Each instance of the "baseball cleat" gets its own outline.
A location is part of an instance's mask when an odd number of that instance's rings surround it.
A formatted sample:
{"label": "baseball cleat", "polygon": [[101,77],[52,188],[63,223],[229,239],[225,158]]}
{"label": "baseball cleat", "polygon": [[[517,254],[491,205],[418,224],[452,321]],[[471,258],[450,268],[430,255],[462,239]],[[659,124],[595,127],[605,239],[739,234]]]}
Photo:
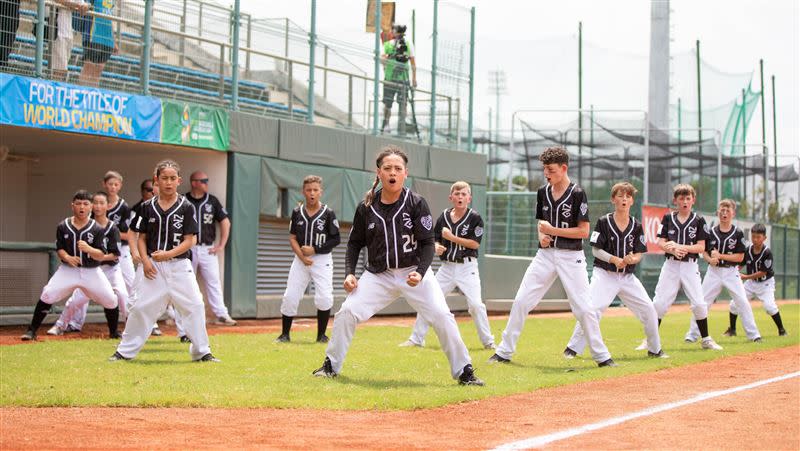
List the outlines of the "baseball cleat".
{"label": "baseball cleat", "polygon": [[563,352],[563,355],[565,359],[573,359],[577,356],[577,352],[568,347],[567,346]]}
{"label": "baseball cleat", "polygon": [[471,364],[467,364],[463,369],[461,374],[458,379],[459,385],[464,385],[483,386],[486,384],[474,374],[473,368]]}
{"label": "baseball cleat", "polygon": [[219,317],[215,320],[215,324],[219,325],[230,326],[234,326],[238,323],[229,316],[225,316],[223,317]]}
{"label": "baseball cleat", "polygon": [[182,336],[180,336],[179,339],[181,343],[191,343],[191,339],[188,337],[184,335]]}
{"label": "baseball cleat", "polygon": [[47,332],[46,331],[47,335],[58,336],[60,336],[64,334],[64,330],[63,330],[59,327],[57,325],[53,325]]}
{"label": "baseball cleat", "polygon": [[158,326],[154,326],[151,332],[151,335],[154,336],[162,336],[162,332]]}
{"label": "baseball cleat", "polygon": [[640,345],[635,348],[635,350],[639,351],[646,350],[648,346],[647,339],[645,338],[641,343]]}
{"label": "baseball cleat", "polygon": [[37,340],[37,336],[36,332],[30,329],[29,329],[20,337],[22,341],[33,341]]}
{"label": "baseball cleat", "polygon": [[119,361],[123,361],[132,360],[123,356],[118,352],[115,352],[112,356],[108,358],[108,361],[112,362]]}
{"label": "baseball cleat", "polygon": [[337,373],[333,371],[332,366],[330,359],[326,357],[323,363],[322,367],[312,372],[312,376],[316,377],[335,378],[337,375]]}
{"label": "baseball cleat", "polygon": [[511,360],[509,359],[504,358],[495,353],[488,359],[487,363],[491,364],[496,363],[502,363],[506,364],[511,362]]}
{"label": "baseball cleat", "polygon": [[695,343],[699,340],[698,339],[694,337],[692,337],[688,336],[684,338],[684,342],[688,344]]}
{"label": "baseball cleat", "polygon": [[273,341],[276,343],[288,343],[292,340],[290,340],[290,336],[287,334],[281,334]]}
{"label": "baseball cleat", "polygon": [[317,343],[328,343],[329,339],[329,338],[327,335],[323,334],[324,335],[319,335],[316,340]]}
{"label": "baseball cleat", "polygon": [[734,337],[737,335],[736,330],[729,327],[723,334],[723,336],[730,337]]}
{"label": "baseball cleat", "polygon": [[702,341],[701,346],[702,349],[717,350],[723,350],[723,348],[715,342],[712,338],[708,337],[707,337]]}
{"label": "baseball cleat", "polygon": [[648,357],[665,359],[669,358],[669,355],[665,354],[663,350],[659,350],[656,354],[650,351],[647,352]]}
{"label": "baseball cleat", "polygon": [[221,360],[215,357],[210,353],[203,355],[199,360],[198,358],[197,362],[204,362],[221,363]]}
{"label": "baseball cleat", "polygon": [[81,331],[82,330],[71,325],[67,325],[66,329],[63,331],[66,333],[80,333]]}
{"label": "baseball cleat", "polygon": [[761,337],[757,337],[751,340],[754,343],[762,343],[762,339]]}
{"label": "baseball cleat", "polygon": [[598,367],[615,367],[619,366],[613,361],[614,360],[610,358],[606,360],[598,363]]}
{"label": "baseball cleat", "polygon": [[403,342],[398,345],[400,347],[424,347],[424,343],[422,344],[415,343],[409,339]]}
{"label": "baseball cleat", "polygon": [[112,339],[120,339],[122,338],[122,334],[118,332],[114,332],[113,334],[111,333],[109,334],[109,338]]}
{"label": "baseball cleat", "polygon": [[778,335],[781,336],[786,336],[788,335],[786,330],[785,329],[781,329],[778,331]]}

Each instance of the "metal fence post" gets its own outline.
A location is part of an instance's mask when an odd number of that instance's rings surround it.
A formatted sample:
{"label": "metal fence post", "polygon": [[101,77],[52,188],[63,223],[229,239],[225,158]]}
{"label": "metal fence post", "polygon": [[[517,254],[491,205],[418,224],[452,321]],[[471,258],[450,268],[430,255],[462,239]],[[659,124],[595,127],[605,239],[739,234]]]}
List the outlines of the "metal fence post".
{"label": "metal fence post", "polygon": [[315,82],[316,40],[316,0],[311,0],[311,22],[309,34],[309,70],[308,89],[307,112],[307,122],[313,125],[314,121],[315,95]]}
{"label": "metal fence post", "polygon": [[141,92],[144,96],[149,94],[150,65],[151,55],[152,39],[151,35],[152,31],[152,21],[154,0],[145,0],[145,11],[143,37],[143,44],[141,60]]}
{"label": "metal fence post", "polygon": [[452,135],[452,97],[448,96],[447,98],[448,112],[448,125],[447,138],[448,142],[451,139]]}
{"label": "metal fence post", "polygon": [[[251,48],[252,42],[252,15],[248,14],[246,42],[247,48]],[[248,51],[246,54],[246,66],[245,70],[248,75],[250,71],[251,59],[251,52]]]}
{"label": "metal fence post", "polygon": [[288,91],[288,111],[290,118],[293,116],[293,67],[292,61],[288,59],[288,87],[287,85]]}
{"label": "metal fence post", "polygon": [[35,57],[35,77],[43,77],[43,67],[44,45],[45,6],[45,0],[37,0],[37,13],[35,25],[36,44]]}
{"label": "metal fence post", "polygon": [[429,137],[429,144],[434,146],[435,142],[436,98],[436,87],[437,65],[438,30],[438,8],[439,0],[434,0],[432,44],[431,86],[430,124]]}
{"label": "metal fence post", "polygon": [[234,21],[233,28],[233,37],[231,79],[231,103],[230,108],[235,111],[238,110],[239,66],[240,32],[240,0],[234,0],[234,6],[233,17]]}
{"label": "metal fence post", "polygon": [[224,97],[225,91],[224,87],[225,83],[225,72],[224,68],[225,62],[225,46],[222,44],[220,44],[219,61],[219,90],[220,102],[224,105]]}
{"label": "metal fence post", "polygon": [[381,37],[382,25],[381,21],[382,5],[381,0],[375,0],[375,21],[374,50],[374,69],[373,92],[373,101],[375,106],[373,112],[373,123],[372,134],[377,135],[379,130],[378,125],[378,107],[377,107],[379,99],[379,82],[381,59]]}
{"label": "metal fence post", "polygon": [[328,64],[329,48],[326,44],[324,47],[324,63],[325,69],[324,69],[323,92],[323,98],[327,99],[328,81],[328,69],[327,71]]}
{"label": "metal fence post", "polygon": [[[470,65],[469,86],[467,140],[467,150],[471,152],[475,151],[473,144],[473,121],[474,77],[475,72],[474,68],[475,64],[475,7],[472,7],[470,11]],[[460,103],[459,105],[459,112],[460,110]]]}
{"label": "metal fence post", "polygon": [[[285,21],[284,50],[284,57],[288,59],[289,55],[289,35],[290,21],[288,17],[284,19]],[[285,61],[284,69],[288,71],[289,69],[289,63]]]}
{"label": "metal fence post", "polygon": [[203,32],[202,34],[203,28],[202,29],[203,18],[203,7],[204,3],[200,2],[199,4],[198,21],[198,36],[202,37]]}
{"label": "metal fence post", "polygon": [[348,74],[348,127],[352,127],[353,113],[353,76]]}
{"label": "metal fence post", "polygon": [[784,234],[783,241],[784,245],[783,260],[783,266],[784,274],[782,290],[782,298],[786,299],[787,288],[788,268],[787,264],[788,264],[787,252],[785,252],[787,240],[788,230],[788,226],[783,228]]}
{"label": "metal fence post", "polygon": [[[182,5],[182,14],[180,20],[180,29],[181,33],[185,33],[186,31],[187,1],[188,0],[183,0]],[[180,46],[179,65],[183,68],[185,61],[185,37],[181,36],[180,41]]]}

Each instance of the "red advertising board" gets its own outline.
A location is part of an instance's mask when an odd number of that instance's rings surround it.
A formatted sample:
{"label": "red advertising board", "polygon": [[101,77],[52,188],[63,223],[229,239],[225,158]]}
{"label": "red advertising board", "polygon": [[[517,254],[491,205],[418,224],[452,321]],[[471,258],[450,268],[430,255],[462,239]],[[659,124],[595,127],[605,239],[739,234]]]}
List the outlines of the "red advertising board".
{"label": "red advertising board", "polygon": [[647,253],[664,254],[664,251],[657,246],[658,238],[658,232],[663,216],[671,210],[665,207],[649,206],[642,206],[642,219],[641,217],[647,247]]}

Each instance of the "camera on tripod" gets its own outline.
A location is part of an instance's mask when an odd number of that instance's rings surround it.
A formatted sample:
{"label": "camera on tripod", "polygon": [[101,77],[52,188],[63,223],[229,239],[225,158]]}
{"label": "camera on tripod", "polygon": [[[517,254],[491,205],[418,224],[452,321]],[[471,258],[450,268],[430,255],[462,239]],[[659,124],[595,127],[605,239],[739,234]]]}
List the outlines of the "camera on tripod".
{"label": "camera on tripod", "polygon": [[405,63],[409,61],[410,58],[408,45],[404,35],[407,29],[406,25],[394,25],[394,33],[399,36],[396,38],[395,49],[393,56],[394,60],[401,63]]}

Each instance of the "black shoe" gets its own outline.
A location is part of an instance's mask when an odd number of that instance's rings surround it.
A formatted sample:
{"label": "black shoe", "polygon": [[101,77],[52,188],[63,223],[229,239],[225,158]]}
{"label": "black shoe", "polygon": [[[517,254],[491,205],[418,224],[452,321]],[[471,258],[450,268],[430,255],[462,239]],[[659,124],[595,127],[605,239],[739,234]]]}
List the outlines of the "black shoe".
{"label": "black shoe", "polygon": [[69,325],[68,325],[64,331],[66,333],[80,333],[81,331],[82,330],[74,327],[75,326]]}
{"label": "black shoe", "polygon": [[473,368],[471,364],[467,364],[463,369],[461,374],[458,380],[459,385],[466,385],[483,386],[486,384],[482,380],[475,376]]}
{"label": "black shoe", "polygon": [[191,343],[191,339],[188,337],[184,335],[182,336],[180,336],[179,339],[181,343]]}
{"label": "black shoe", "polygon": [[37,339],[37,334],[33,330],[29,329],[20,337],[22,341],[36,341]]}
{"label": "black shoe", "polygon": [[568,347],[567,346],[563,352],[563,354],[564,358],[568,359],[572,359],[577,356],[577,352]]}
{"label": "black shoe", "polygon": [[510,359],[506,359],[502,357],[495,353],[488,359],[487,363],[491,364],[496,363],[502,363],[506,364],[511,362],[511,360]]}
{"label": "black shoe", "polygon": [[123,356],[118,352],[115,352],[112,356],[108,358],[108,361],[112,362],[116,361],[125,360],[123,361],[132,360],[129,358],[127,358]]}
{"label": "black shoe", "polygon": [[723,334],[723,336],[729,337],[733,337],[737,336],[736,330],[729,327]]}
{"label": "black shoe", "polygon": [[606,360],[598,363],[598,367],[615,367],[619,366],[610,358]]}
{"label": "black shoe", "polygon": [[323,334],[323,335],[317,337],[316,343],[328,343],[329,339],[329,337],[328,336]]}
{"label": "black shoe", "polygon": [[199,362],[207,362],[220,363],[221,361],[210,353],[204,355],[204,356],[197,360]]}
{"label": "black shoe", "polygon": [[290,336],[287,334],[280,334],[274,341],[277,343],[289,343],[290,341]]}
{"label": "black shoe", "polygon": [[109,336],[110,339],[121,339],[123,335],[118,332],[113,332],[115,333],[110,333]]}
{"label": "black shoe", "polygon": [[762,338],[760,337],[755,337],[757,338],[750,340],[754,343],[760,343],[762,342]]}
{"label": "black shoe", "polygon": [[786,336],[788,335],[786,330],[784,329],[779,329],[778,334],[780,336]]}
{"label": "black shoe", "polygon": [[312,372],[312,375],[316,377],[334,378],[338,375],[332,368],[332,364],[329,358],[327,356],[323,363],[322,367]]}
{"label": "black shoe", "polygon": [[666,354],[665,354],[663,350],[659,350],[656,354],[650,351],[647,352],[648,357],[655,358],[660,358],[665,359],[670,357]]}

